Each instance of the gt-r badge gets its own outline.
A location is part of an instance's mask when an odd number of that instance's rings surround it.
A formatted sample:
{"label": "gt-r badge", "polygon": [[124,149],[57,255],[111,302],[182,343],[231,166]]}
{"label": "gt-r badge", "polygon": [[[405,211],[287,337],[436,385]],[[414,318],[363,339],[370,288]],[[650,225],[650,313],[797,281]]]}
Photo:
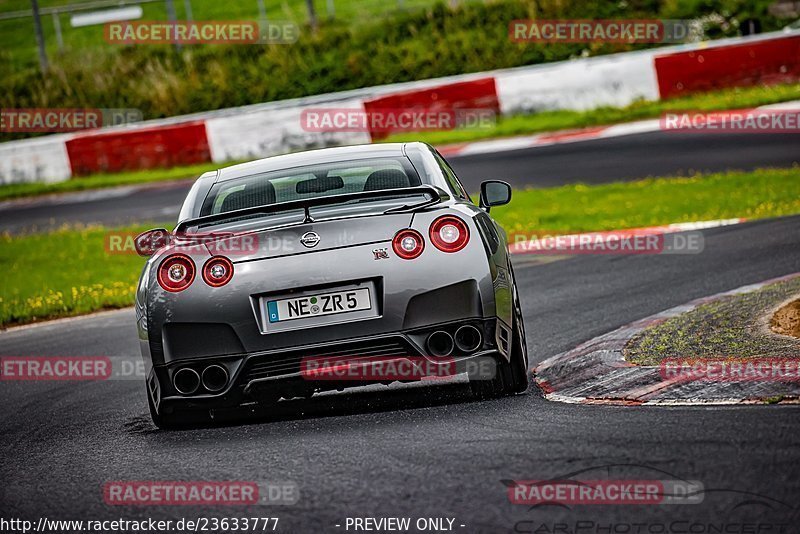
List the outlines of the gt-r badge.
{"label": "gt-r badge", "polygon": [[388,250],[387,248],[383,248],[381,249],[374,249],[373,252],[374,256],[374,260],[387,259],[389,259]]}
{"label": "gt-r badge", "polygon": [[301,244],[308,248],[312,248],[316,246],[319,242],[320,238],[318,234],[314,232],[307,232],[302,236],[300,240]]}

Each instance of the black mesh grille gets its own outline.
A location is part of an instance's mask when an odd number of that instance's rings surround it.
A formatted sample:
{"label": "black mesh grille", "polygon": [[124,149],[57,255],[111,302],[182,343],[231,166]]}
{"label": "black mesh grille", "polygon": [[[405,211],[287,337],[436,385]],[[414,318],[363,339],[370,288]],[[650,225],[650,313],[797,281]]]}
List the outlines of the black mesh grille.
{"label": "black mesh grille", "polygon": [[335,357],[345,359],[349,362],[376,357],[393,357],[414,356],[418,355],[405,339],[399,337],[363,342],[350,343],[276,354],[257,356],[250,358],[242,375],[241,382],[245,384],[255,379],[287,375],[300,372],[301,362],[303,358],[309,357],[330,359]]}

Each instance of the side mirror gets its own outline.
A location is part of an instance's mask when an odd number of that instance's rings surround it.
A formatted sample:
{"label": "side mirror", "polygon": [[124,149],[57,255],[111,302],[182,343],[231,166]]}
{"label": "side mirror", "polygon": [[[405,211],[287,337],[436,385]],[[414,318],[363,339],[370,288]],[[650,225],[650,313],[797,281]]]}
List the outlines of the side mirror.
{"label": "side mirror", "polygon": [[512,193],[510,185],[508,183],[498,180],[488,180],[481,183],[480,203],[480,207],[486,209],[487,213],[491,207],[496,206],[504,205],[510,202]]}
{"label": "side mirror", "polygon": [[166,229],[160,228],[147,231],[140,234],[134,239],[134,245],[137,253],[141,256],[148,257],[153,255],[158,250],[169,244],[171,239],[170,233]]}

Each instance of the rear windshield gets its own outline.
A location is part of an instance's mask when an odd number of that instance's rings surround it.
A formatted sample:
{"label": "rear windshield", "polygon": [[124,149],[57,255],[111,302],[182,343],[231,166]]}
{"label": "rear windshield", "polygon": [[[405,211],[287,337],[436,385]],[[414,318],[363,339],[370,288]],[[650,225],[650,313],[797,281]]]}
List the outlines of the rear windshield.
{"label": "rear windshield", "polygon": [[323,164],[279,170],[220,182],[214,185],[205,200],[201,212],[202,216],[223,213],[248,208],[290,201],[368,191],[405,188],[421,185],[419,177],[407,158],[375,158]]}

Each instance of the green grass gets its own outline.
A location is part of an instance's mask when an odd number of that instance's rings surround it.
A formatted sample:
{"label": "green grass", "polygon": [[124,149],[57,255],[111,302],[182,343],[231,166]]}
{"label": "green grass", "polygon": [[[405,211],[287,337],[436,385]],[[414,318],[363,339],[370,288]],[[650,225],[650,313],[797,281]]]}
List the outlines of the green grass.
{"label": "green grass", "polygon": [[[4,282],[0,288],[0,327],[58,317],[77,315],[103,309],[124,307],[132,304],[137,280],[145,259],[135,255],[113,255],[106,253],[104,242],[106,229],[95,227],[82,229],[66,229],[51,233],[18,237],[0,236],[0,266],[5,274]],[[150,227],[139,226],[126,229],[134,232],[142,231]]]}
{"label": "green grass", "polygon": [[[615,123],[654,117],[668,111],[693,110],[706,111],[752,107],[800,99],[800,84],[781,85],[731,89],[658,102],[642,101],[623,108],[601,108],[585,112],[567,111],[557,111],[503,118],[499,120],[496,127],[490,129],[411,133],[393,136],[385,142],[423,141],[435,145],[534,133]],[[80,177],[57,183],[31,183],[0,186],[0,200],[45,194],[190,178],[196,177],[204,172],[234,163],[225,164],[207,163],[168,169],[154,169],[113,174],[100,174],[88,177]]]}
{"label": "green grass", "polygon": [[[531,232],[539,230],[583,231],[626,228],[688,221],[738,217],[763,218],[800,213],[800,168],[715,174],[686,178],[660,178],[634,182],[593,186],[575,185],[556,188],[516,190],[511,205],[493,209],[492,214],[510,232]],[[135,255],[110,255],[105,252],[104,241],[106,230],[99,228],[67,229],[52,233],[12,237],[0,235],[0,266],[4,274],[4,282],[0,289],[0,327],[130,305],[133,301],[136,281],[145,260]],[[156,225],[121,229],[135,233]]]}
{"label": "green grass", "polygon": [[759,219],[800,213],[800,166],[788,169],[762,169],[751,172],[732,172],[669,178],[654,178],[626,183],[617,183],[592,186],[578,184],[552,188],[515,191],[509,206],[493,209],[491,214],[511,233],[531,233],[537,231],[587,231],[632,228],[683,222],[736,218]]}
{"label": "green grass", "polygon": [[623,108],[603,107],[587,111],[550,111],[527,115],[520,115],[503,118],[499,118],[495,126],[488,128],[461,129],[456,130],[397,134],[386,139],[387,142],[399,142],[416,140],[438,145],[545,132],[563,129],[570,129],[612,124],[659,117],[662,113],[681,111],[713,111],[733,109],[743,109],[800,99],[800,84],[785,84],[781,85],[730,89],[660,101],[639,101]]}

